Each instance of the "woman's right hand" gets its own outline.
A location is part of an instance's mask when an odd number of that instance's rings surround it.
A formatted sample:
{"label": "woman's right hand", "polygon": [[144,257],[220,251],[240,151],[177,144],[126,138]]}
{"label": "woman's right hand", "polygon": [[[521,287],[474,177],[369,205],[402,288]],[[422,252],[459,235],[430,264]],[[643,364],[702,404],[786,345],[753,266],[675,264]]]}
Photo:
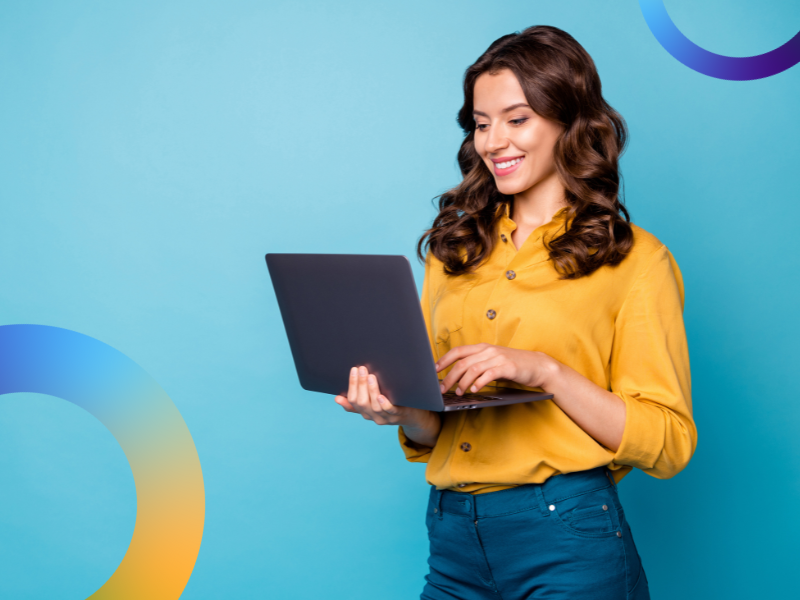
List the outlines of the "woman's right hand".
{"label": "woman's right hand", "polygon": [[374,421],[377,425],[402,425],[406,437],[421,445],[433,447],[436,443],[441,425],[439,415],[431,411],[410,407],[395,406],[381,393],[375,375],[368,373],[365,366],[351,368],[347,396],[337,395],[334,400],[347,411],[360,414],[365,419]]}

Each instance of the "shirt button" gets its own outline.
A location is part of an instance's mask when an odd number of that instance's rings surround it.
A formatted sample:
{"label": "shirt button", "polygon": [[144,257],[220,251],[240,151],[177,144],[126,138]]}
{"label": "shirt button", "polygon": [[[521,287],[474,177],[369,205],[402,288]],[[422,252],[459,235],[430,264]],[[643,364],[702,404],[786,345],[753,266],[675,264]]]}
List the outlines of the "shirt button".
{"label": "shirt button", "polygon": [[460,483],[462,484],[458,484],[457,487],[462,488],[466,486],[468,484],[464,483]]}
{"label": "shirt button", "polygon": [[462,443],[460,447],[462,451],[467,452],[471,450],[471,444],[465,442],[463,443]]}
{"label": "shirt button", "polygon": [[493,310],[491,309],[487,311],[486,315],[488,319],[493,320],[496,316],[496,312]]}
{"label": "shirt button", "polygon": [[506,272],[506,275],[507,279],[512,280],[516,277],[516,273],[512,270],[510,270]]}
{"label": "shirt button", "polygon": [[503,242],[507,242],[507,236],[506,238],[505,234],[501,234],[501,239]]}

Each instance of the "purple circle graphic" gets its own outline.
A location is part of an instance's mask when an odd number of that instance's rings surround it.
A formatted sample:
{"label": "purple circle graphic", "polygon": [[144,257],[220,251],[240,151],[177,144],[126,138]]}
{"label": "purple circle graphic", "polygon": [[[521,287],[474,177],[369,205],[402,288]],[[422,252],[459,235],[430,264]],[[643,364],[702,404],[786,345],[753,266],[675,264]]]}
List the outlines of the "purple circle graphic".
{"label": "purple circle graphic", "polygon": [[686,66],[700,73],[719,79],[741,81],[765,78],[783,72],[800,62],[800,32],[783,45],[769,52],[755,56],[745,57],[734,57],[721,55],[710,52],[693,43],[677,28],[669,16],[662,0],[639,0],[641,10],[651,31],[659,43],[675,58]]}

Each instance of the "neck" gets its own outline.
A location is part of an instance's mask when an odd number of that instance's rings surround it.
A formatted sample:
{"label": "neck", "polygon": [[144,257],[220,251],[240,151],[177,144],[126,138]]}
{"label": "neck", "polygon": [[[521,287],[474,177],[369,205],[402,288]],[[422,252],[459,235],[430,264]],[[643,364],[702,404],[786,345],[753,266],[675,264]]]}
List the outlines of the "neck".
{"label": "neck", "polygon": [[551,175],[525,191],[514,195],[513,210],[511,217],[517,224],[526,227],[535,228],[551,221],[556,212],[567,205],[564,187],[559,178],[558,173],[554,171]]}

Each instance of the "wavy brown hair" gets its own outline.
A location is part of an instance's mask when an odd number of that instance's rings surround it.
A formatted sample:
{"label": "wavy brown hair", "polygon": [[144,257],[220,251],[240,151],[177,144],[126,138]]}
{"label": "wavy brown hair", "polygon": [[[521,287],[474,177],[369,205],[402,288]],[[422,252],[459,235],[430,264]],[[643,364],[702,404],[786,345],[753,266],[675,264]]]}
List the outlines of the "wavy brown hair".
{"label": "wavy brown hair", "polygon": [[495,41],[464,74],[464,103],[456,118],[466,135],[458,153],[458,161],[463,177],[460,184],[439,196],[439,214],[418,242],[417,253],[422,260],[428,250],[443,263],[446,274],[457,275],[471,272],[488,257],[493,248],[496,229],[505,204],[513,202],[513,197],[499,193],[492,174],[474,147],[473,93],[476,80],[482,74],[508,69],[516,76],[533,111],[545,118],[563,125],[563,131],[554,147],[555,166],[565,189],[568,208],[565,232],[546,243],[550,258],[563,279],[572,279],[588,275],[604,265],[616,265],[622,261],[633,245],[633,234],[628,213],[619,195],[620,180],[619,159],[626,145],[627,131],[624,119],[603,99],[600,80],[592,58],[574,38],[562,30],[548,26],[533,26],[519,33],[506,35]]}

